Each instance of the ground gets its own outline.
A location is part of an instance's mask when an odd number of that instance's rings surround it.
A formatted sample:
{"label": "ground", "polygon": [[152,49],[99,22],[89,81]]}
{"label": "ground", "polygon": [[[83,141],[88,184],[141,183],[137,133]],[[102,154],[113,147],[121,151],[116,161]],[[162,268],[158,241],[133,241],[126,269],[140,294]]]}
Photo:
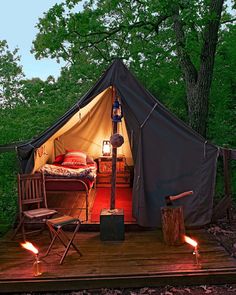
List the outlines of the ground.
{"label": "ground", "polygon": [[[225,295],[229,294],[231,295],[236,294],[236,285],[228,285],[216,286],[218,285],[211,286],[202,285],[198,286],[186,286],[178,287],[168,286],[160,288],[150,288],[146,287],[141,289],[109,289],[87,290],[82,291],[64,292],[54,292],[48,293],[50,292],[40,293],[21,293],[21,295],[190,295],[188,294],[199,295],[209,294],[216,295]],[[20,293],[15,293],[17,295]]]}

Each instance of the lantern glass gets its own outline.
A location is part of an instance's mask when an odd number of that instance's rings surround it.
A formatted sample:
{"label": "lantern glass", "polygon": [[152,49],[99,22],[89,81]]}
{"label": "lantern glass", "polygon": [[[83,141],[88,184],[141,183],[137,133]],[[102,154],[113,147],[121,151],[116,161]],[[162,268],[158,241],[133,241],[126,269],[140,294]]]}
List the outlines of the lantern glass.
{"label": "lantern glass", "polygon": [[103,156],[110,156],[111,154],[111,148],[110,141],[108,140],[103,140],[102,151]]}

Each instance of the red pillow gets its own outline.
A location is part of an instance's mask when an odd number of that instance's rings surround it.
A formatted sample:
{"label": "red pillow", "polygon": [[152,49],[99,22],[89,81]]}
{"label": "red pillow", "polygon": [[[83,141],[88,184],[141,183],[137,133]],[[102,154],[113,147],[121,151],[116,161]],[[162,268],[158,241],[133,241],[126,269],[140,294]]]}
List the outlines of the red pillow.
{"label": "red pillow", "polygon": [[86,163],[89,164],[94,164],[95,163],[92,157],[87,155],[86,159]]}
{"label": "red pillow", "polygon": [[67,153],[65,155],[64,160],[62,164],[62,165],[66,166],[77,165],[86,165],[86,154],[80,151],[67,151]]}
{"label": "red pillow", "polygon": [[62,164],[62,163],[64,160],[65,154],[61,154],[57,156],[56,156],[54,161],[53,164]]}

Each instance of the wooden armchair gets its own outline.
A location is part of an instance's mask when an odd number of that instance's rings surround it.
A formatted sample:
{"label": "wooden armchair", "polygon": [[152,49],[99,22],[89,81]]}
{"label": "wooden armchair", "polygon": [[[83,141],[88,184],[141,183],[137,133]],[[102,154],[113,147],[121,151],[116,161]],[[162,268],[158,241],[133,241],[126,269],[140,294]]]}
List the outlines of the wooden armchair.
{"label": "wooden armchair", "polygon": [[47,207],[46,193],[45,188],[45,180],[43,174],[18,174],[18,191],[19,219],[20,217],[19,223],[16,229],[12,238],[14,238],[20,229],[22,230],[22,236],[25,241],[25,235],[29,233],[35,232],[35,230],[26,232],[25,227],[25,221],[29,220],[33,223],[38,223],[43,221],[45,225],[46,220],[58,212],[56,210],[52,210]]}

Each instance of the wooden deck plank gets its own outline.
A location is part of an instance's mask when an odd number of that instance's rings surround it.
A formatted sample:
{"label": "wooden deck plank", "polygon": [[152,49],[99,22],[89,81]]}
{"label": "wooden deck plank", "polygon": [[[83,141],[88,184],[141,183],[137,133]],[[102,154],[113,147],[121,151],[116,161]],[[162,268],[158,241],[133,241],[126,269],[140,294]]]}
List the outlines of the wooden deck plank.
{"label": "wooden deck plank", "polygon": [[[107,242],[101,241],[99,232],[80,232],[76,238],[76,242],[84,256],[80,257],[74,250],[70,250],[63,264],[59,265],[60,255],[58,254],[63,253],[64,247],[60,244],[54,247],[50,255],[42,259],[44,270],[43,276],[33,278],[32,269],[34,258],[28,251],[23,249],[17,241],[11,241],[8,236],[0,240],[0,292],[4,293],[13,289],[12,283],[14,282],[17,291],[27,291],[31,290],[38,291],[51,291],[54,283],[54,290],[69,290],[73,286],[76,288],[87,288],[90,279],[90,288],[117,286],[123,287],[128,286],[145,286],[145,277],[149,284],[161,285],[165,284],[168,278],[177,282],[183,282],[187,284],[194,281],[204,283],[206,277],[211,277],[217,279],[217,282],[222,281],[229,283],[235,280],[233,274],[236,270],[236,260],[228,255],[226,251],[212,239],[208,233],[203,230],[190,231],[188,234],[199,242],[199,246],[201,258],[201,262],[198,266],[192,253],[192,247],[186,244],[175,247],[164,244],[161,231],[155,230],[154,231],[126,232],[124,241],[118,242]],[[46,231],[42,235],[33,237],[29,240],[38,247],[41,255],[45,252],[49,243],[49,236]],[[67,280],[72,280],[72,286]]]}

